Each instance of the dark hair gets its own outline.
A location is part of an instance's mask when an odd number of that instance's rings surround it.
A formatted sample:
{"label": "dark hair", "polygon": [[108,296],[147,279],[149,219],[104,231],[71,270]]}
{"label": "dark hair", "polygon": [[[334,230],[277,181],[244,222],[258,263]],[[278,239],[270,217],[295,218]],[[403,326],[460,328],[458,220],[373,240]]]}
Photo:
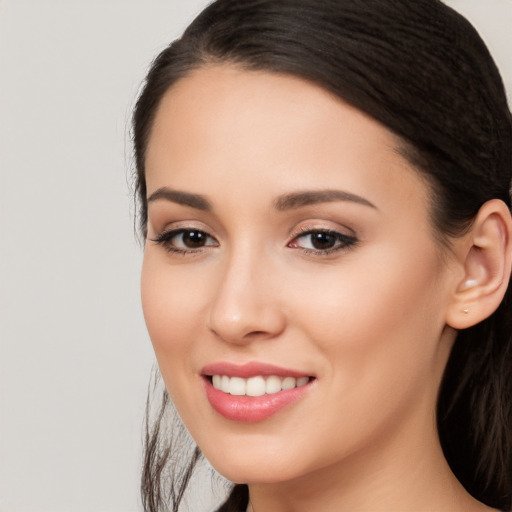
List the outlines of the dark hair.
{"label": "dark hair", "polygon": [[[195,19],[182,36],[162,52],[153,62],[133,115],[133,130],[140,229],[145,236],[147,219],[145,168],[145,156],[154,118],[163,95],[179,80],[201,66],[226,62],[245,69],[291,74],[316,83],[377,120],[398,136],[401,142],[400,150],[428,181],[432,192],[432,223],[442,244],[464,232],[484,202],[494,198],[502,199],[510,208],[510,190],[512,171],[512,120],[500,74],[484,43],[468,21],[438,0],[218,0],[210,5]],[[512,507],[512,289],[510,285],[502,304],[490,318],[458,334],[441,386],[438,404],[438,429],[445,455],[454,473],[473,496],[491,506],[503,509]],[[158,421],[154,427],[148,426],[143,483],[143,501],[148,512],[164,509],[159,476],[167,461],[168,451],[156,450],[160,426]],[[247,488],[237,485],[222,511],[239,510],[247,503]],[[180,491],[175,493],[174,511],[178,508]]]}

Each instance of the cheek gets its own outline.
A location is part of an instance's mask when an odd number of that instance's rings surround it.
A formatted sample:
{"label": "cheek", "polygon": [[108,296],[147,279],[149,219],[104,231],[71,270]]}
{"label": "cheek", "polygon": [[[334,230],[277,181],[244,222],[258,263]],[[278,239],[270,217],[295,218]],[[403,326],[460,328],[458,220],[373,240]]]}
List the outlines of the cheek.
{"label": "cheek", "polygon": [[435,361],[436,345],[444,325],[444,316],[439,284],[441,268],[437,255],[430,246],[397,250],[395,245],[386,250],[386,246],[381,246],[374,251],[368,251],[360,258],[349,254],[345,268],[340,268],[337,274],[316,272],[314,277],[302,282],[299,296],[308,297],[307,302],[295,302],[296,318],[301,319],[301,329],[307,332],[330,362],[329,369],[343,388],[356,383],[377,385],[377,381],[396,380],[396,371],[405,379],[414,379],[419,372],[430,372]]}
{"label": "cheek", "polygon": [[[318,419],[318,430],[338,435],[343,441],[339,446],[339,450],[357,449],[359,443],[394,429],[410,411],[428,410],[435,401],[440,374],[445,361],[440,361],[437,355],[438,344],[443,325],[442,305],[439,300],[439,287],[435,284],[440,272],[436,257],[420,264],[414,253],[409,259],[403,252],[401,258],[392,258],[385,262],[385,270],[377,263],[381,260],[350,262],[351,269],[324,278],[317,272],[315,278],[302,283],[300,292],[309,299],[295,303],[295,318],[300,320],[299,330],[306,333],[327,363],[322,369],[322,376],[327,388],[326,395],[330,404],[336,404],[327,416],[325,403],[319,401],[312,416]],[[331,445],[326,450],[334,457],[341,455]],[[348,410],[351,421],[346,422]]]}
{"label": "cheek", "polygon": [[195,424],[198,420],[194,415],[196,399],[189,382],[196,377],[193,366],[193,354],[202,339],[198,320],[202,297],[200,283],[196,281],[181,268],[176,269],[166,263],[166,255],[151,253],[145,252],[141,276],[141,297],[144,317],[162,377],[172,402],[188,425]]}
{"label": "cheek", "polygon": [[201,290],[190,279],[188,273],[177,271],[164,263],[161,255],[146,251],[144,258],[141,276],[141,298],[145,321],[159,364],[165,359],[165,368],[161,365],[162,373],[174,374],[167,369],[178,364],[182,365],[185,360],[175,356],[185,353],[193,346],[193,340],[199,337],[194,335],[198,326],[198,313],[201,308]]}

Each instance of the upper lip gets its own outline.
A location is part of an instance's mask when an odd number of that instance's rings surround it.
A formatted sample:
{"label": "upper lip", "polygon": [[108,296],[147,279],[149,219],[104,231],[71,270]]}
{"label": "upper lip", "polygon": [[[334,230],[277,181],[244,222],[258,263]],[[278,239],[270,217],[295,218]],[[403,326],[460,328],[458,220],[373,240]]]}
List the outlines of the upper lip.
{"label": "upper lip", "polygon": [[208,376],[217,375],[246,378],[258,376],[272,376],[293,377],[297,378],[306,377],[310,377],[313,375],[299,371],[261,362],[250,362],[243,364],[237,364],[229,362],[217,362],[206,365],[201,369],[201,373]]}

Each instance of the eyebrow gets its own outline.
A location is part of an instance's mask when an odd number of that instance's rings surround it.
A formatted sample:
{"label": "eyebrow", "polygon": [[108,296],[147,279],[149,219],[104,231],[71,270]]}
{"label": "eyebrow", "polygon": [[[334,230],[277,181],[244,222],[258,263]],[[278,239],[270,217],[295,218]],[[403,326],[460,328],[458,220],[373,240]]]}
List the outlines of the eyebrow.
{"label": "eyebrow", "polygon": [[366,199],[360,196],[341,190],[336,190],[329,189],[325,190],[304,191],[286,194],[277,198],[273,204],[275,209],[281,211],[299,208],[320,203],[340,201],[345,201],[352,202],[376,209],[376,206]]}
{"label": "eyebrow", "polygon": [[[371,202],[364,198],[355,194],[340,190],[327,189],[327,190],[304,191],[291,193],[280,196],[273,201],[273,205],[276,210],[281,211],[296,209],[307,206],[322,203],[340,201],[345,201],[352,202],[377,209]],[[148,203],[163,199],[172,202],[204,211],[211,211],[212,207],[211,203],[205,196],[171,189],[167,187],[161,187],[151,194],[148,199]]]}
{"label": "eyebrow", "polygon": [[204,211],[211,211],[212,207],[211,203],[204,196],[175,190],[165,187],[161,187],[150,195],[147,201],[150,203],[159,200],[165,200]]}

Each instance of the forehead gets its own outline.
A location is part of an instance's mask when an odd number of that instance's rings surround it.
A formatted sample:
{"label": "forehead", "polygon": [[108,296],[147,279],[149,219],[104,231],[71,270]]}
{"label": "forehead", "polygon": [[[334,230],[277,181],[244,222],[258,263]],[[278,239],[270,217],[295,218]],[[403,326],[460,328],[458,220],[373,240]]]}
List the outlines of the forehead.
{"label": "forehead", "polygon": [[[325,128],[327,124],[340,129],[342,118],[350,118],[351,123],[362,124],[367,137],[376,138],[384,145],[395,148],[397,142],[395,137],[375,120],[347,104],[337,96],[318,85],[295,76],[261,71],[248,71],[229,65],[217,65],[198,68],[185,77],[177,81],[163,97],[154,122],[152,135],[158,134],[178,136],[171,131],[173,127],[181,133],[192,131],[194,135],[206,136],[214,125],[216,134],[231,135],[235,127],[256,129],[263,124],[269,134],[276,138],[282,128],[290,129],[292,124],[295,129],[303,128],[311,134],[316,129]],[[254,136],[264,134],[254,131]],[[154,139],[153,135],[150,139],[150,146]]]}
{"label": "forehead", "polygon": [[209,195],[229,185],[230,189],[240,191],[245,187],[253,196],[262,189],[266,195],[277,195],[299,188],[317,189],[335,186],[366,196],[375,204],[378,200],[367,196],[387,194],[390,198],[415,193],[425,197],[427,187],[397,149],[399,142],[397,137],[379,123],[319,86],[293,76],[257,71],[248,71],[229,66],[213,66],[198,69],[176,83],[164,96],[158,109],[149,142],[146,161],[148,192],[166,186]]}

